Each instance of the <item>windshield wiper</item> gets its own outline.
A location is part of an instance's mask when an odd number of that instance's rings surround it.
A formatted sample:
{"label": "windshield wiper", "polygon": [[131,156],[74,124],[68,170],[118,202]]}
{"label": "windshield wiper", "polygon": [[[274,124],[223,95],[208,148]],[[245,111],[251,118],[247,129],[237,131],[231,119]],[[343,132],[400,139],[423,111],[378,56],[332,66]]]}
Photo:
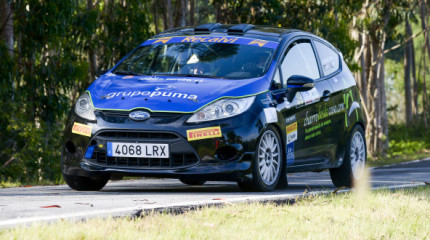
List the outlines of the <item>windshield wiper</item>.
{"label": "windshield wiper", "polygon": [[141,76],[142,74],[130,71],[123,71],[119,70],[112,73],[115,73],[113,74],[122,75],[132,75]]}

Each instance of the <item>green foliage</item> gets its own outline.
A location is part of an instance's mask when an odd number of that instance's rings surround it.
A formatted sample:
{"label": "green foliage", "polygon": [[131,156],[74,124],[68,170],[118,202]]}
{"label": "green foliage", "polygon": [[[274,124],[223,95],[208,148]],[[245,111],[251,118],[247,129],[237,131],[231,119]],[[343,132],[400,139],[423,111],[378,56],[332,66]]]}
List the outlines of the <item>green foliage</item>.
{"label": "green foliage", "polygon": [[14,12],[14,32],[16,43],[14,55],[9,57],[4,42],[0,40],[0,71],[2,75],[0,82],[0,108],[4,110],[0,116],[0,181],[30,183],[44,181],[61,182],[60,160],[62,145],[62,134],[66,116],[74,100],[89,85],[89,73],[88,52],[91,48],[99,58],[99,68],[105,69],[110,67],[127,53],[152,34],[149,29],[145,7],[145,1],[108,1],[112,4],[108,6],[99,1],[91,9],[87,9],[87,1],[67,0],[52,0],[48,1],[30,0],[11,1]]}
{"label": "green foliage", "polygon": [[422,123],[419,123],[407,128],[403,124],[395,125],[390,126],[389,133],[390,138],[389,145],[390,146],[388,154],[390,157],[398,155],[413,155],[420,152],[430,149],[430,130],[425,128]]}

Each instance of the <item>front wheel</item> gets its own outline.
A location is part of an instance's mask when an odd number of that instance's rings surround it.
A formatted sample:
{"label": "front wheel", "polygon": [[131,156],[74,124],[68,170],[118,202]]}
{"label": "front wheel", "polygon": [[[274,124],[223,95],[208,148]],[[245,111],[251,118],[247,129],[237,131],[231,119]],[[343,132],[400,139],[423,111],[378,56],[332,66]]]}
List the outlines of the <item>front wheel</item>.
{"label": "front wheel", "polygon": [[281,144],[281,140],[279,134],[275,128],[269,125],[263,132],[259,138],[255,155],[252,166],[252,178],[251,182],[238,182],[238,186],[243,190],[248,191],[270,191],[274,190],[278,183],[280,179],[283,162],[283,154]]}
{"label": "front wheel", "polygon": [[364,131],[360,125],[356,125],[353,130],[348,140],[344,158],[342,165],[338,168],[330,169],[330,174],[333,184],[337,187],[352,187],[354,183],[362,178],[364,170],[367,157],[367,153],[366,146]]}

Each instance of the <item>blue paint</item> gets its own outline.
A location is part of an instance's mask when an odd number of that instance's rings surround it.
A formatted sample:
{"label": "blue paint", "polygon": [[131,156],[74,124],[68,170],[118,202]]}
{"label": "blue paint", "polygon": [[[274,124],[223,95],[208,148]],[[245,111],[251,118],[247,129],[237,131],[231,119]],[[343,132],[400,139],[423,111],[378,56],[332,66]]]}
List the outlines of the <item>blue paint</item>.
{"label": "blue paint", "polygon": [[95,146],[92,146],[88,147],[86,152],[85,157],[87,159],[91,159],[94,151]]}
{"label": "blue paint", "polygon": [[113,151],[112,142],[107,142],[107,156],[113,156]]}
{"label": "blue paint", "polygon": [[295,160],[294,147],[294,142],[290,142],[292,143],[287,144],[287,165],[289,165],[293,164]]}
{"label": "blue paint", "polygon": [[164,76],[129,76],[117,75],[110,73],[105,74],[92,83],[88,90],[91,96],[95,108],[100,109],[120,110],[145,109],[152,111],[183,112],[194,112],[211,102],[223,97],[239,97],[257,94],[269,90],[270,81],[268,80],[274,71],[275,63],[272,63],[271,67],[265,76],[258,78],[236,80],[226,79],[217,79],[190,77]]}
{"label": "blue paint", "polygon": [[304,86],[296,85],[287,85],[287,88],[299,88]]}

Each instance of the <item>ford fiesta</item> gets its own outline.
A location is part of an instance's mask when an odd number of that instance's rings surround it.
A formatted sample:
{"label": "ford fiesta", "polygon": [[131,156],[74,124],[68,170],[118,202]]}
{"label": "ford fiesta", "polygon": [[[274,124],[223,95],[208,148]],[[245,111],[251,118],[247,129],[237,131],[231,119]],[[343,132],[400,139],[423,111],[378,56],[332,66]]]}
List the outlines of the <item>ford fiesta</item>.
{"label": "ford fiesta", "polygon": [[198,185],[210,180],[235,181],[242,190],[268,191],[287,186],[287,172],[329,170],[334,185],[350,187],[361,175],[366,161],[365,126],[360,97],[354,78],[344,61],[341,53],[325,40],[306,32],[246,24],[233,25],[205,24],[194,28],[185,28],[166,31],[142,43],[115,66],[92,83],[84,94],[80,96],[72,109],[65,128],[63,153],[61,165],[65,181],[72,188],[78,190],[100,190],[112,176],[140,176],[176,178],[186,184]]}

